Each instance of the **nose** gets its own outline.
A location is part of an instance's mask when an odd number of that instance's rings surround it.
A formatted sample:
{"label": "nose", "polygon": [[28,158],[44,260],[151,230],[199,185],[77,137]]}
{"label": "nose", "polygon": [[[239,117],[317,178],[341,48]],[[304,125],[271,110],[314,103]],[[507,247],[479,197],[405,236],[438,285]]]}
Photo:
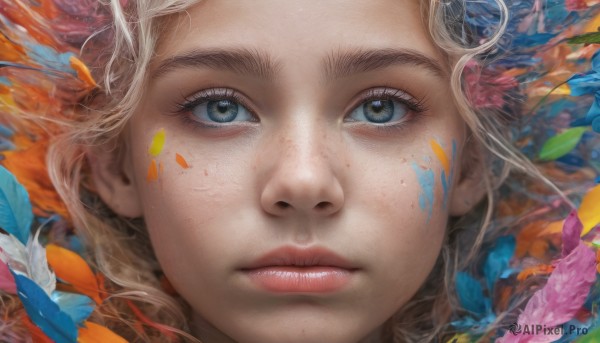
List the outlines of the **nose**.
{"label": "nose", "polygon": [[263,171],[264,181],[260,199],[262,208],[271,215],[282,216],[297,214],[311,216],[329,216],[335,214],[344,206],[344,192],[339,177],[339,156],[335,157],[335,139],[328,140],[325,127],[318,128],[316,124],[297,123],[285,129],[267,145],[271,148],[263,150]]}

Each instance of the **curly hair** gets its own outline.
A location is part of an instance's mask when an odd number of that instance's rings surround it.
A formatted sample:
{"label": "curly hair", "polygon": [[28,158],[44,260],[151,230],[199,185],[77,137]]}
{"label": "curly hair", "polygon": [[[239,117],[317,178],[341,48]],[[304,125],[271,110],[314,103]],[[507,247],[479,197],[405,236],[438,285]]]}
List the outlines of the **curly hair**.
{"label": "curly hair", "polygon": [[[155,48],[160,44],[162,30],[171,23],[174,14],[183,12],[200,0],[102,0],[100,10],[106,12],[112,21],[86,40],[81,49],[81,55],[99,84],[96,90],[81,99],[73,121],[54,139],[47,156],[48,169],[53,183],[65,203],[98,271],[106,276],[110,299],[97,308],[94,315],[128,340],[169,341],[164,330],[170,330],[191,341],[199,341],[190,335],[187,320],[190,310],[182,299],[167,293],[161,286],[160,267],[155,257],[142,219],[127,219],[112,213],[95,193],[88,174],[85,152],[87,148],[101,146],[114,151],[114,162],[118,162],[127,146],[122,136],[123,129],[136,108],[148,81],[147,70],[154,57]],[[456,108],[469,128],[471,145],[462,170],[477,168],[483,171],[483,184],[488,196],[466,216],[450,220],[442,250],[435,267],[416,295],[385,323],[384,329],[387,339],[394,342],[421,342],[434,341],[449,334],[448,322],[457,303],[453,288],[456,272],[468,265],[476,258],[484,241],[498,235],[489,228],[497,188],[502,184],[511,169],[516,168],[546,180],[527,158],[510,145],[510,121],[506,121],[506,113],[499,110],[475,110],[468,101],[469,94],[463,83],[463,73],[469,62],[487,63],[484,57],[494,48],[504,33],[508,22],[508,8],[503,0],[494,0],[500,15],[494,32],[483,40],[472,38],[464,28],[464,7],[467,0],[422,0],[422,20],[429,30],[432,40],[444,55],[451,70],[450,84]],[[148,321],[160,324],[157,330],[142,333],[133,326],[137,316],[130,303],[138,304]],[[490,163],[498,167],[490,171]]]}

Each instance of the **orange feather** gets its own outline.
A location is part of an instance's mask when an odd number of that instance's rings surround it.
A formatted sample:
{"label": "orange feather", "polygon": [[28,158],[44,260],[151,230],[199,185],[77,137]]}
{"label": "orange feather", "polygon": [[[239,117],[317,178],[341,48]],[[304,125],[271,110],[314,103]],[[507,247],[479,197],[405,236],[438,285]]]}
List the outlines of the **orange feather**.
{"label": "orange feather", "polygon": [[127,343],[127,341],[123,338],[107,328],[91,322],[86,321],[84,324],[86,326],[79,328],[79,334],[78,343]]}
{"label": "orange feather", "polygon": [[89,266],[78,254],[71,251],[53,244],[46,245],[46,253],[48,262],[56,274],[57,277],[72,285],[75,289],[91,298],[99,305],[102,301],[99,294],[97,279]]}

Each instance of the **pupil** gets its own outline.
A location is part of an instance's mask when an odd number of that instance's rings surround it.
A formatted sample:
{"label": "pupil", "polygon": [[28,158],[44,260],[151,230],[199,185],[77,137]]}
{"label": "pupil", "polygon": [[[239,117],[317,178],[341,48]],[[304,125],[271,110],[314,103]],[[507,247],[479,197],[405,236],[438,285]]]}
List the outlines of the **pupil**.
{"label": "pupil", "polygon": [[238,113],[238,105],[234,102],[230,100],[219,100],[215,101],[209,101],[207,104],[207,113],[210,120],[217,122],[231,122],[237,117]]}
{"label": "pupil", "polygon": [[381,112],[384,108],[384,107],[381,101],[377,100],[378,101],[373,101],[371,106],[373,111],[375,111],[377,113]]}
{"label": "pupil", "polygon": [[379,123],[384,123],[389,121],[393,118],[394,112],[394,106],[393,101],[387,100],[372,100],[365,103],[363,108],[364,114],[367,119],[372,122]]}
{"label": "pupil", "polygon": [[223,100],[218,102],[217,109],[220,113],[225,113],[229,110],[231,105],[229,101],[225,100]]}

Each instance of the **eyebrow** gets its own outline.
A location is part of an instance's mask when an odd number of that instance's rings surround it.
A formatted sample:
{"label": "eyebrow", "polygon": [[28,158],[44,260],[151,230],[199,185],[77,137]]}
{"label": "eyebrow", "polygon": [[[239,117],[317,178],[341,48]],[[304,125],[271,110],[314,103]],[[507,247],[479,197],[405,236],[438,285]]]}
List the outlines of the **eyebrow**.
{"label": "eyebrow", "polygon": [[267,53],[257,50],[242,48],[236,48],[232,49],[194,49],[169,58],[161,62],[153,73],[151,78],[156,79],[174,70],[182,68],[201,68],[203,67],[215,69],[230,70],[239,73],[258,77],[258,78],[270,80],[274,78],[279,69],[279,64],[274,62]]}
{"label": "eyebrow", "polygon": [[388,49],[362,50],[363,49],[346,50],[339,50],[327,56],[324,61],[324,72],[325,76],[328,80],[341,78],[360,73],[378,70],[397,65],[409,65],[422,67],[437,77],[446,78],[447,74],[438,62],[422,53],[411,49]]}
{"label": "eyebrow", "polygon": [[[281,67],[280,63],[274,61],[268,53],[255,49],[239,48],[227,49],[218,48],[214,49],[194,49],[169,58],[161,62],[152,74],[152,78],[156,79],[174,70],[189,68],[207,68],[227,70],[268,80],[274,80]],[[417,51],[410,49],[388,49],[358,49],[338,50],[327,55],[322,61],[322,68],[325,79],[330,80],[338,79],[359,73],[373,71],[397,65],[406,65],[419,66],[424,68],[435,76],[446,79],[447,74],[437,61]]]}

